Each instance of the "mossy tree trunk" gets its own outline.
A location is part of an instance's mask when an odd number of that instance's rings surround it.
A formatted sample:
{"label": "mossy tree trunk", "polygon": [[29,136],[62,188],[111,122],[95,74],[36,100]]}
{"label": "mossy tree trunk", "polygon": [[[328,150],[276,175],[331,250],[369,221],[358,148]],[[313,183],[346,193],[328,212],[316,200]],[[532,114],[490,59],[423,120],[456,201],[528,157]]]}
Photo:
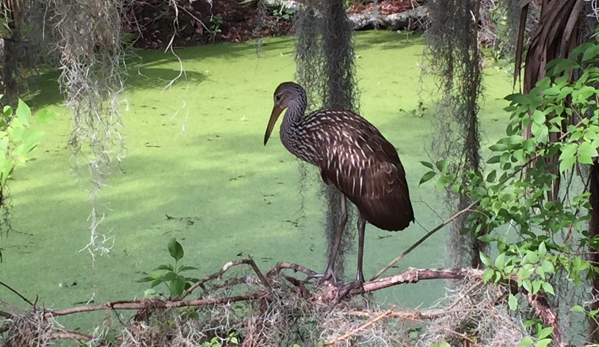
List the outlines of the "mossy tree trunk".
{"label": "mossy tree trunk", "polygon": [[[358,106],[355,73],[353,41],[353,27],[347,16],[345,0],[328,0],[322,1],[308,0],[301,11],[296,16],[294,26],[295,26],[297,41],[296,45],[297,73],[298,80],[307,90],[309,103],[312,110],[322,107],[336,107],[349,110],[357,111]],[[327,256],[331,253],[334,238],[340,222],[340,203],[343,196],[334,186],[323,186],[323,193],[327,202],[326,222]],[[355,228],[352,221],[354,213],[349,213],[349,218],[335,267],[337,276],[343,277],[345,255],[352,245],[352,235],[349,231]],[[347,205],[350,210],[351,203]]]}

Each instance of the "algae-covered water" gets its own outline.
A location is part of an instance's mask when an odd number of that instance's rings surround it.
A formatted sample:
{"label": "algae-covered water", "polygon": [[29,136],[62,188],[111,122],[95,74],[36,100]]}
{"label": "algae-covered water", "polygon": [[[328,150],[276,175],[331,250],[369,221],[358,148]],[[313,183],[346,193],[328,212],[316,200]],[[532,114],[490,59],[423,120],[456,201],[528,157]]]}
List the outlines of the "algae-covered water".
{"label": "algae-covered water", "polygon": [[[100,229],[114,237],[114,246],[109,255],[96,257],[95,263],[87,251],[79,252],[89,241],[88,219],[91,209],[87,194],[71,176],[69,162],[71,153],[66,144],[71,124],[56,82],[58,73],[48,73],[37,82],[41,91],[28,99],[34,107],[50,107],[60,112],[59,118],[42,129],[47,133],[35,154],[37,159],[15,173],[15,179],[11,184],[13,232],[2,239],[3,262],[0,266],[0,279],[29,298],[39,297],[39,302],[53,309],[66,308],[92,299],[97,303],[111,300],[140,298],[148,285],[134,282],[158,265],[170,262],[166,246],[169,239],[176,237],[186,250],[185,263],[199,268],[195,276],[200,277],[217,271],[226,262],[250,255],[267,271],[278,261],[295,262],[321,272],[326,264],[322,222],[323,200],[318,196],[319,176],[315,170],[308,170],[308,183],[302,185],[296,159],[283,148],[278,137],[278,125],[268,146],[263,146],[263,135],[272,105],[272,94],[278,83],[294,78],[293,38],[268,39],[258,53],[252,44],[224,44],[191,48],[177,51],[187,74],[168,89],[162,90],[180,71],[180,63],[171,53],[139,51],[140,61],[130,66],[127,90],[122,96],[122,114],[127,150],[126,160],[113,173],[99,197],[101,208],[108,213]],[[397,148],[407,172],[417,223],[398,233],[391,233],[367,226],[365,255],[365,272],[368,279],[426,232],[441,222],[445,210],[431,185],[417,186],[425,170],[418,162],[429,158],[434,106],[429,103],[422,118],[409,112],[417,107],[423,38],[374,31],[356,34],[357,70],[361,95],[361,111]],[[480,115],[486,145],[500,135],[507,118],[503,96],[511,92],[509,80],[502,69],[488,68],[485,72],[486,95]],[[401,286],[376,293],[381,301],[411,307],[428,305],[443,294],[443,281]],[[408,268],[443,267],[445,258],[445,231],[440,231],[400,262],[394,273]],[[0,298],[22,308],[25,304],[4,288],[0,288]],[[356,254],[352,254],[345,274],[354,277]],[[423,94],[426,102],[437,89],[428,81]],[[106,312],[95,316],[100,320]]]}

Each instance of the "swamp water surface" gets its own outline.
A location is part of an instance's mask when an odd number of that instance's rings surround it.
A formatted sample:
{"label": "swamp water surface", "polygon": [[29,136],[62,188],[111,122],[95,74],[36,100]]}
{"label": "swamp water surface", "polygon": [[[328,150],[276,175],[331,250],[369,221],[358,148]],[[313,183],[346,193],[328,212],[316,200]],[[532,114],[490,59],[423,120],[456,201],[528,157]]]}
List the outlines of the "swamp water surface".
{"label": "swamp water surface", "polygon": [[[158,266],[171,261],[165,246],[173,236],[181,242],[186,252],[182,263],[200,268],[192,276],[199,277],[218,271],[226,262],[252,255],[263,271],[268,271],[278,261],[294,262],[321,272],[326,266],[322,221],[325,202],[319,197],[320,178],[316,170],[309,168],[305,183],[301,183],[298,162],[280,143],[277,126],[267,146],[263,146],[263,136],[272,105],[272,93],[280,82],[294,79],[293,38],[268,39],[258,54],[252,44],[223,44],[177,50],[186,72],[170,89],[162,89],[180,73],[180,63],[169,53],[140,51],[138,63],[130,66],[127,90],[122,96],[122,114],[127,151],[127,158],[113,173],[99,196],[100,209],[107,214],[100,230],[114,237],[114,246],[108,256],[97,256],[94,263],[88,251],[79,252],[90,241],[88,216],[91,210],[87,194],[69,171],[70,150],[66,146],[71,124],[56,82],[58,73],[50,73],[37,81],[41,91],[28,100],[34,108],[49,107],[60,112],[60,117],[41,129],[47,133],[35,154],[36,159],[17,171],[11,184],[13,232],[2,239],[4,261],[0,266],[0,279],[31,299],[38,295],[40,302],[53,309],[67,308],[92,299],[97,303],[142,297],[149,284],[134,282]],[[406,170],[417,221],[429,231],[447,215],[431,183],[420,187],[417,183],[426,170],[418,161],[429,160],[434,105],[428,103],[422,118],[411,113],[417,106],[424,39],[395,33],[374,31],[356,34],[357,73],[361,95],[361,114],[372,122],[397,148]],[[426,233],[418,223],[401,232],[391,233],[367,225],[364,269],[367,279]],[[484,147],[501,135],[508,116],[502,109],[508,104],[501,99],[511,92],[509,77],[502,69],[488,68],[485,72],[486,93],[481,114]],[[377,292],[376,297],[383,302],[404,307],[427,306],[443,295],[444,281],[425,281]],[[446,258],[445,241],[447,230],[441,230],[401,261],[389,274],[398,273],[408,268],[442,267]],[[83,327],[106,316],[105,312],[99,314],[61,319]],[[25,308],[20,300],[5,289],[0,289],[0,299]],[[357,254],[348,255],[346,276],[353,279]],[[429,81],[424,82],[424,101],[438,89]]]}

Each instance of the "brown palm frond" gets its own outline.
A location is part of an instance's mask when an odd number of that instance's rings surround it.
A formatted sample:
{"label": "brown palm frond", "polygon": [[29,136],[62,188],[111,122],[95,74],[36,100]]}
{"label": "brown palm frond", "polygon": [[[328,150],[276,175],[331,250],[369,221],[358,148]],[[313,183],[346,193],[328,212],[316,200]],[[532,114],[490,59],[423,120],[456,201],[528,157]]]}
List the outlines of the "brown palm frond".
{"label": "brown palm frond", "polygon": [[[545,77],[547,63],[558,58],[567,58],[574,48],[580,44],[579,24],[584,10],[584,0],[542,0],[539,25],[526,52],[523,76],[523,92],[528,93],[532,90],[538,81]],[[524,49],[524,32],[526,25],[526,20],[531,0],[521,0],[518,5],[522,8],[518,39],[516,50],[516,64],[514,72],[514,85],[520,76]],[[560,178],[557,168],[559,153],[552,157],[545,159],[546,163],[551,169],[551,173],[555,174],[556,178],[551,184],[553,188],[548,200],[556,200],[559,192]],[[549,141],[557,141],[559,134],[555,133],[549,133]],[[525,138],[532,137],[530,125],[524,131]],[[566,120],[561,127],[567,127]]]}

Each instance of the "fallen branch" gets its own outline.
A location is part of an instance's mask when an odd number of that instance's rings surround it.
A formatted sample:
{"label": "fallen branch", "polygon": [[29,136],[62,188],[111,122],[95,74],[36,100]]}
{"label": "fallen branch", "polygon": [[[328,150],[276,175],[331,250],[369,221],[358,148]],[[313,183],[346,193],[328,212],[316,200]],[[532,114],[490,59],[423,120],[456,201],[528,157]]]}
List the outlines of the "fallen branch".
{"label": "fallen branch", "polygon": [[218,304],[222,304],[241,301],[253,300],[264,296],[267,292],[263,290],[257,292],[234,296],[211,299],[204,299],[184,301],[175,300],[152,300],[148,299],[113,302],[109,302],[99,305],[80,307],[55,311],[46,311],[44,315],[48,318],[86,312],[109,310],[129,310],[152,309],[160,308],[165,309],[187,307],[197,307]]}
{"label": "fallen branch", "polygon": [[[364,292],[371,292],[392,286],[410,283],[416,283],[421,280],[440,279],[461,279],[469,277],[482,278],[483,270],[467,268],[447,269],[417,269],[411,268],[400,274],[368,282],[364,284]],[[351,290],[350,294],[354,295],[360,293],[359,289]]]}

